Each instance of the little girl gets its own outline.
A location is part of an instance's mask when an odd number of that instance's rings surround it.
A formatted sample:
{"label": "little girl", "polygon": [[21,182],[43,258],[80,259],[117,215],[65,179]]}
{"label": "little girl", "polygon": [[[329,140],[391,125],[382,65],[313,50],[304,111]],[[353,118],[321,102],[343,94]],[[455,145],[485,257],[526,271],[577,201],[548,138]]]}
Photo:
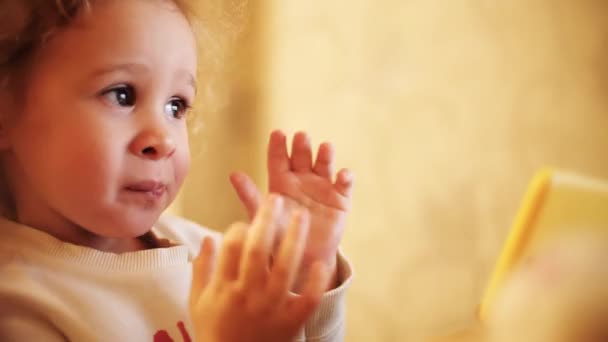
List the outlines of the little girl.
{"label": "little girl", "polygon": [[175,197],[190,167],[186,115],[197,91],[197,41],[192,26],[196,18],[191,13],[196,0],[4,0],[0,2],[0,156],[3,213],[0,219],[0,341],[284,341],[293,340],[335,341],[344,338],[344,295],[350,281],[350,266],[337,252],[351,200],[352,177],[346,169],[333,176],[333,152],[330,144],[321,144],[314,162],[308,135],[298,132],[288,155],[285,136],[279,130],[271,135],[268,148],[269,196],[263,198],[248,177],[237,172],[230,179],[253,220],[248,224],[234,223],[224,237],[177,217],[159,217]]}

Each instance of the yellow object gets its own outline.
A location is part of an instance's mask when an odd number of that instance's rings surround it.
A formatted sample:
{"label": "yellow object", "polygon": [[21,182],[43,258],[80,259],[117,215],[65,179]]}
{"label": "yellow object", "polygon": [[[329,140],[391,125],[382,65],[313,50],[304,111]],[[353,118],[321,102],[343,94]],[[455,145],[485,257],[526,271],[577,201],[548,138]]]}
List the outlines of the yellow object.
{"label": "yellow object", "polygon": [[532,181],[514,222],[510,233],[496,265],[481,303],[479,313],[480,320],[485,320],[497,295],[510,271],[524,258],[534,253],[539,244],[559,234],[582,229],[603,230],[608,232],[608,181],[603,181],[569,173],[546,169],[539,172]]}

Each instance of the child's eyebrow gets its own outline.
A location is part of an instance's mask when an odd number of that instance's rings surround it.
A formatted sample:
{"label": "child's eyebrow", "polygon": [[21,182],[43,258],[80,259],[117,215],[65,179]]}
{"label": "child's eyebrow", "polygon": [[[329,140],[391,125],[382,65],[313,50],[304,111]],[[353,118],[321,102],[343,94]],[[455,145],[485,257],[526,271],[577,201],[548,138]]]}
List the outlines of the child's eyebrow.
{"label": "child's eyebrow", "polygon": [[[93,78],[99,77],[109,73],[120,72],[124,72],[132,74],[137,74],[146,73],[152,70],[147,65],[139,63],[122,63],[118,64],[114,64],[102,67],[93,71],[90,75]],[[197,83],[195,77],[189,72],[184,69],[180,69],[179,73],[186,76],[188,84],[196,91],[197,89]]]}
{"label": "child's eyebrow", "polygon": [[123,63],[119,64],[113,64],[102,67],[95,70],[91,73],[91,76],[95,77],[103,75],[108,73],[124,71],[130,73],[140,73],[149,71],[149,68],[145,64],[133,63]]}

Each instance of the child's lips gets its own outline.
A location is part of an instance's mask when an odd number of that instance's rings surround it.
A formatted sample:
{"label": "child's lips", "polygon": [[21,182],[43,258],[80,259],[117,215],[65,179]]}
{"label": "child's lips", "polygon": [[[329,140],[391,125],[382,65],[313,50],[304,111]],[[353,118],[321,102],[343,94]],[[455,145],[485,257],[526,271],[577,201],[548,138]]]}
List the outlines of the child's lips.
{"label": "child's lips", "polygon": [[130,184],[125,187],[126,190],[131,192],[153,197],[161,197],[165,193],[167,189],[167,185],[161,182],[156,181],[152,180],[146,180],[148,181],[143,181]]}

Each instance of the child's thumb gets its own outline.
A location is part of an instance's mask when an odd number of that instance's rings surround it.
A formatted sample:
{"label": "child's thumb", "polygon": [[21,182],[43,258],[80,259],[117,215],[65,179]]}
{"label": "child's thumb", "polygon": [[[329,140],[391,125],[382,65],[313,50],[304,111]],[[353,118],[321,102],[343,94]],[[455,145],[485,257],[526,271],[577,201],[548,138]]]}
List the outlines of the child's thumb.
{"label": "child's thumb", "polygon": [[207,236],[203,239],[200,252],[199,254],[193,263],[193,272],[190,296],[190,306],[194,305],[198,300],[203,290],[209,282],[214,269],[216,254],[216,249],[215,244],[212,238]]}

